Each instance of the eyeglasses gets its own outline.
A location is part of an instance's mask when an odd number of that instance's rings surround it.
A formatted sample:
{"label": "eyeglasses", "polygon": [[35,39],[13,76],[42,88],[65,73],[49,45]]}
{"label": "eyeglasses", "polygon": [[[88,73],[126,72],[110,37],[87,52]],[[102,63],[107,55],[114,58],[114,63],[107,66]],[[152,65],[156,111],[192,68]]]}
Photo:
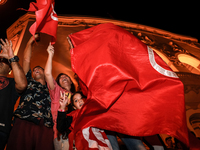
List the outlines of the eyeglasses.
{"label": "eyeglasses", "polygon": [[9,64],[8,59],[2,57],[1,59],[0,57],[0,62],[2,62],[8,64]]}
{"label": "eyeglasses", "polygon": [[[8,61],[8,59],[1,57],[0,58],[0,63],[3,63],[9,66],[9,69],[10,67],[12,71],[12,69],[11,65]],[[11,73],[10,71],[9,75]]]}
{"label": "eyeglasses", "polygon": [[8,61],[8,59],[1,57],[0,60],[0,62],[2,62],[6,64],[10,64]]}

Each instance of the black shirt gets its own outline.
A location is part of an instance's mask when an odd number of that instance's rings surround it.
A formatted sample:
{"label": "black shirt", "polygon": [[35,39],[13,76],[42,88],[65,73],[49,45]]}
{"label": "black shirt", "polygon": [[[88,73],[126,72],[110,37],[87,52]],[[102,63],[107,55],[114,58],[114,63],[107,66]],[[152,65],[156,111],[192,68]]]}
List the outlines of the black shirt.
{"label": "black shirt", "polygon": [[0,131],[5,133],[8,134],[10,132],[12,119],[13,114],[14,106],[17,100],[20,95],[17,92],[15,88],[15,82],[13,78],[1,77],[0,75]]}
{"label": "black shirt", "polygon": [[69,128],[71,125],[73,119],[72,116],[67,116],[66,118],[66,112],[62,112],[58,111],[57,122],[57,130],[61,133],[66,133],[67,135],[71,132]]}

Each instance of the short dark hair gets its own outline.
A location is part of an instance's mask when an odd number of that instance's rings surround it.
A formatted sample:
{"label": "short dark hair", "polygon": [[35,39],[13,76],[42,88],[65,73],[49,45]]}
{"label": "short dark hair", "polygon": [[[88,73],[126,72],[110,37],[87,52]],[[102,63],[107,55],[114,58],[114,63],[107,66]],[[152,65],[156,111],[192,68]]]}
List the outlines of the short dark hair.
{"label": "short dark hair", "polygon": [[75,86],[71,79],[67,74],[63,73],[61,73],[56,77],[56,81],[59,86],[61,86],[59,82],[59,80],[62,75],[66,75],[68,77],[69,77],[69,78],[71,81],[72,82],[70,91],[73,93],[76,91],[75,88]]}
{"label": "short dark hair", "polygon": [[40,66],[36,66],[32,69],[34,70],[36,68],[40,68],[44,70],[45,69]]}

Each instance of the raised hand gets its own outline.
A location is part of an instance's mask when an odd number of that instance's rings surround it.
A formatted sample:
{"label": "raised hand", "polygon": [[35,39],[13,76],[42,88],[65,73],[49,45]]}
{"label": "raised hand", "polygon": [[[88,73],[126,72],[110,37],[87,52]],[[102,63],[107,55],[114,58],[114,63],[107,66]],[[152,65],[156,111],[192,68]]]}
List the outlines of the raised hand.
{"label": "raised hand", "polygon": [[60,109],[66,110],[65,109],[68,103],[69,99],[68,99],[66,95],[65,97],[65,92],[62,93],[60,90],[60,100],[59,101],[60,105]]}
{"label": "raised hand", "polygon": [[50,42],[49,45],[47,49],[47,51],[49,55],[49,56],[53,57],[54,53],[54,47],[53,44],[52,46]]}
{"label": "raised hand", "polygon": [[4,42],[2,39],[0,39],[2,44],[1,43],[2,51],[0,54],[0,56],[5,57],[3,58],[9,59],[14,57],[14,53],[12,47],[12,41],[10,40],[9,42],[6,38]]}
{"label": "raised hand", "polygon": [[31,45],[35,43],[35,40],[36,42],[38,38],[40,38],[39,35],[39,34],[36,34],[30,38],[27,44]]}

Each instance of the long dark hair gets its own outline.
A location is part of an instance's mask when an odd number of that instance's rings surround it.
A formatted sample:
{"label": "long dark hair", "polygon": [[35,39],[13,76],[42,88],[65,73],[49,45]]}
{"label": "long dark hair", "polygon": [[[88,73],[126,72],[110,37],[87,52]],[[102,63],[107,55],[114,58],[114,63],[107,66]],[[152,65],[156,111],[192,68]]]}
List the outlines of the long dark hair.
{"label": "long dark hair", "polygon": [[68,105],[68,109],[67,113],[69,113],[74,110],[75,110],[73,106],[74,106],[74,102],[73,99],[74,95],[78,93],[79,94],[83,97],[81,98],[88,98],[84,95],[83,94],[81,91],[76,91],[78,92],[73,93],[70,99],[70,104]]}
{"label": "long dark hair", "polygon": [[83,94],[81,91],[78,91],[74,93],[73,94],[70,99],[72,106],[74,106],[74,102],[73,99],[74,95],[78,93],[79,94],[80,94],[82,98],[88,98],[84,95]]}
{"label": "long dark hair", "polygon": [[59,86],[61,86],[59,82],[59,80],[62,75],[66,75],[68,77],[69,77],[69,78],[71,81],[72,82],[70,91],[73,93],[76,91],[75,88],[75,86],[71,79],[67,74],[63,73],[61,73],[57,76],[56,81]]}

